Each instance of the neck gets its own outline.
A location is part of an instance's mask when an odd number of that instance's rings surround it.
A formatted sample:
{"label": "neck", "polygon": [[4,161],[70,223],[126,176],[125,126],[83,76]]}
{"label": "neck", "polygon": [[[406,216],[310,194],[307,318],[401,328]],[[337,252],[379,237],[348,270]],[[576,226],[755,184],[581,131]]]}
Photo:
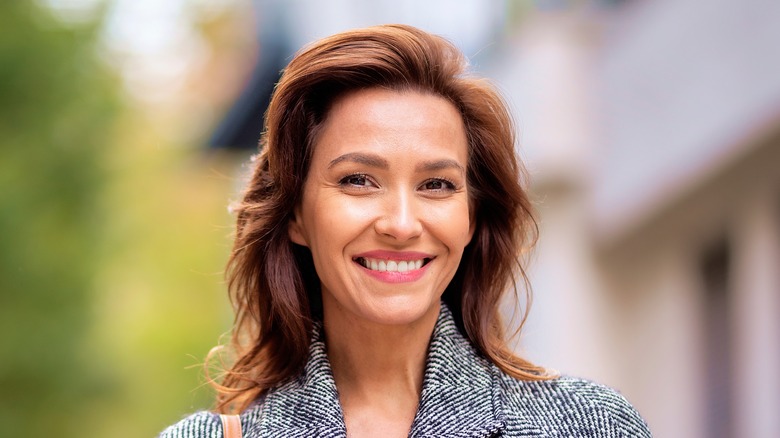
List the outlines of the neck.
{"label": "neck", "polygon": [[420,318],[411,323],[398,325],[380,324],[355,317],[347,312],[339,312],[337,303],[323,302],[323,320],[328,349],[328,354],[349,437],[376,436],[399,437],[408,436],[421,396],[428,345],[439,313],[439,306],[433,306]]}
{"label": "neck", "polygon": [[375,398],[377,394],[397,395],[401,392],[418,399],[421,392],[429,342],[438,316],[438,306],[419,320],[407,325],[383,325],[354,319],[340,318],[324,318],[324,326],[328,349],[328,355],[335,381],[340,393],[355,396],[370,396]]}

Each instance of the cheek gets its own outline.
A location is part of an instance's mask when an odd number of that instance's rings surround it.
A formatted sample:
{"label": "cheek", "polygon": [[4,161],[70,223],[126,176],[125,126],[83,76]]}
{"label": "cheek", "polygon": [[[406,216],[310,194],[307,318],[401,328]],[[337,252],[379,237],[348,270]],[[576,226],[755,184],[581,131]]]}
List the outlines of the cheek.
{"label": "cheek", "polygon": [[364,228],[366,219],[366,206],[342,196],[335,194],[314,197],[309,204],[310,208],[305,213],[306,222],[311,225],[308,228],[312,252],[315,257],[318,255],[332,257],[339,253],[343,252],[347,244]]}
{"label": "cheek", "polygon": [[437,209],[431,209],[431,211],[437,213],[429,221],[430,229],[435,231],[439,238],[453,251],[462,251],[469,242],[472,234],[472,220],[468,202],[464,200],[463,202],[452,203],[445,208]]}

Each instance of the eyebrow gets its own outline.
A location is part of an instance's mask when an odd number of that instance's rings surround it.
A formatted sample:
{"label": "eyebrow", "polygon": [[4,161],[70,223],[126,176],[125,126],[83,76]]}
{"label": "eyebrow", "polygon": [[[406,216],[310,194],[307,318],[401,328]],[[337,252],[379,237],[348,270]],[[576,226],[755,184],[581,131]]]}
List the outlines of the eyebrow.
{"label": "eyebrow", "polygon": [[[329,163],[328,168],[329,169],[343,162],[352,162],[386,170],[389,169],[389,162],[380,156],[374,154],[360,153],[348,153],[340,156],[334,159]],[[447,169],[455,169],[463,174],[467,173],[465,169],[460,163],[452,159],[443,159],[439,160],[424,161],[415,166],[415,171],[419,172],[430,171],[437,171]]]}
{"label": "eyebrow", "polygon": [[361,153],[347,153],[336,158],[329,163],[328,168],[329,169],[342,162],[348,161],[366,165],[369,166],[384,169],[389,169],[389,163],[383,158],[377,155]]}
{"label": "eyebrow", "polygon": [[461,164],[454,160],[450,159],[444,159],[440,160],[426,161],[419,164],[414,169],[419,172],[424,171],[436,171],[453,168],[464,174],[466,173],[465,168]]}

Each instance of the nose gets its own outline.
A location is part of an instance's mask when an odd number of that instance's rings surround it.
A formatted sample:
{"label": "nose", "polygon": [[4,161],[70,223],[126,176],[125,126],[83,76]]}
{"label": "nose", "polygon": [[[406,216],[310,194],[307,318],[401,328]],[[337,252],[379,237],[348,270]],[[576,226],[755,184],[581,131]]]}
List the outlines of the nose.
{"label": "nose", "polygon": [[421,235],[423,228],[419,215],[419,206],[415,205],[414,195],[405,192],[401,192],[391,196],[390,195],[383,197],[380,214],[375,222],[374,227],[378,234],[389,237],[396,241],[403,242],[413,239]]}

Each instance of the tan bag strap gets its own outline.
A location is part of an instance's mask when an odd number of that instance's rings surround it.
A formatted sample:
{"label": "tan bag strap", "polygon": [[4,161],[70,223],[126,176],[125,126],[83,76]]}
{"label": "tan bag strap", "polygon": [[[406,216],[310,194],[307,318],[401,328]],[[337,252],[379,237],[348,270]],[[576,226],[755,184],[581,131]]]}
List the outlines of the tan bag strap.
{"label": "tan bag strap", "polygon": [[240,421],[239,415],[231,415],[221,414],[220,417],[222,423],[223,431],[223,438],[242,438],[242,429]]}

